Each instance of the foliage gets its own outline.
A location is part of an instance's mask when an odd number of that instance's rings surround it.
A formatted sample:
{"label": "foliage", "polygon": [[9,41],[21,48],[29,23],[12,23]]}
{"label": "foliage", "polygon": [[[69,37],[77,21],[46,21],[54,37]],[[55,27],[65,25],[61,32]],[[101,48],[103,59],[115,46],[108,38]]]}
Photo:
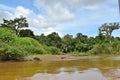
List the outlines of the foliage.
{"label": "foliage", "polygon": [[17,37],[14,33],[13,34],[11,29],[4,28],[0,28],[0,40],[10,45],[14,43]]}
{"label": "foliage", "polygon": [[[4,20],[4,25],[3,23],[0,29],[0,59],[3,60],[18,60],[23,58],[28,55],[39,54],[71,54],[82,55],[95,54],[120,54],[120,37],[114,37],[112,36],[112,32],[117,29],[119,29],[119,25],[116,23],[107,24],[101,25],[103,26],[99,28],[99,34],[95,37],[89,37],[86,35],[81,34],[83,33],[77,33],[75,37],[73,37],[73,35],[68,34],[62,37],[60,37],[58,33],[54,32],[46,36],[43,34],[36,36],[35,36],[31,30],[25,29],[27,30],[22,30],[19,32],[19,29],[27,25],[26,18],[23,19],[23,21],[22,23],[21,19],[17,18],[13,20]],[[17,35],[14,33],[14,29],[18,30],[17,33]],[[21,22],[21,24],[16,23],[13,22],[16,21]],[[17,36],[18,34],[20,35],[18,36]],[[25,25],[24,23],[25,21]],[[22,24],[23,23],[23,26]],[[16,24],[18,25],[15,25]]]}
{"label": "foliage", "polygon": [[9,20],[3,19],[3,24],[2,22],[1,27],[5,27],[13,29],[15,31],[16,35],[20,35],[19,34],[20,29],[24,27],[28,27],[28,23],[27,22],[26,17],[20,16],[20,18],[16,18],[13,20]]}
{"label": "foliage", "polygon": [[40,44],[39,43],[39,42],[31,38],[21,38],[14,34],[14,32],[13,34],[11,30],[4,28],[0,28],[0,35],[1,33],[0,38],[0,59],[5,60],[17,60],[22,58],[27,55],[34,54],[43,54],[47,53],[46,48],[47,50],[47,46],[43,46]]}
{"label": "foliage", "polygon": [[65,35],[62,39],[62,43],[61,50],[65,53],[69,53],[73,51],[74,51],[75,43],[74,45],[74,40],[72,35],[66,34],[68,35]]}
{"label": "foliage", "polygon": [[51,54],[55,55],[56,54],[60,54],[60,49],[59,49],[55,47],[52,47],[51,45],[50,49],[49,49]]}
{"label": "foliage", "polygon": [[47,43],[48,41],[47,46],[53,46],[59,48],[60,48],[61,44],[59,43],[61,43],[61,39],[59,35],[57,34],[59,33],[53,32],[51,34],[47,35]]}
{"label": "foliage", "polygon": [[35,36],[35,38],[40,44],[47,45],[48,41],[47,43],[47,37],[43,34],[39,35],[41,36]]}
{"label": "foliage", "polygon": [[119,23],[108,23],[110,24],[104,23],[99,29],[99,34],[104,34],[108,39],[111,44],[112,33],[113,31],[120,28]]}
{"label": "foliage", "polygon": [[26,51],[27,51],[28,54],[41,54],[46,53],[46,51],[42,45],[40,44],[35,40],[31,38],[18,38],[18,40],[16,40],[16,42],[15,46],[20,46]]}
{"label": "foliage", "polygon": [[117,40],[113,40],[115,41],[110,44],[108,43],[96,44],[94,45],[93,49],[89,51],[89,53],[96,54],[120,54],[120,41]]}
{"label": "foliage", "polygon": [[20,46],[19,48],[15,46],[11,46],[1,41],[0,40],[1,45],[0,43],[0,59],[3,60],[21,60],[26,54],[26,53]]}
{"label": "foliage", "polygon": [[24,30],[23,28],[21,31],[20,29],[19,36],[22,37],[28,37],[35,38],[33,31],[32,31],[28,29]]}
{"label": "foliage", "polygon": [[117,23],[112,23],[108,24],[103,24],[102,27],[99,28],[99,32],[98,36],[94,37],[96,38],[92,37],[88,37],[87,35],[83,35],[82,33],[77,33],[75,37],[72,36],[74,35],[70,35],[68,34],[64,36],[62,37],[64,38],[60,38],[60,36],[56,33],[54,32],[46,36],[43,34],[39,35],[41,36],[36,36],[36,39],[41,43],[47,46],[58,47],[56,48],[60,49],[61,52],[66,54],[73,53],[79,54],[81,53],[85,53],[89,54],[87,53],[100,54],[109,54],[116,53],[114,54],[118,53],[118,54],[120,53],[119,48],[120,46],[118,44],[120,41],[119,37],[116,38],[112,37],[112,32],[117,29],[119,29],[119,24]]}

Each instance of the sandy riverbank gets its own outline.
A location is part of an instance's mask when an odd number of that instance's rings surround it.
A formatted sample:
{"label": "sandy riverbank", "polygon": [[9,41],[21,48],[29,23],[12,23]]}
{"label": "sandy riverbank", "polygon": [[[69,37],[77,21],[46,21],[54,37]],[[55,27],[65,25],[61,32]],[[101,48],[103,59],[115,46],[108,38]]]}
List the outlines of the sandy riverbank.
{"label": "sandy riverbank", "polygon": [[36,56],[32,56],[26,57],[26,60],[31,61],[55,61],[68,60],[76,60],[89,59],[98,58],[98,56],[82,56],[68,55],[46,55],[38,56],[40,55]]}

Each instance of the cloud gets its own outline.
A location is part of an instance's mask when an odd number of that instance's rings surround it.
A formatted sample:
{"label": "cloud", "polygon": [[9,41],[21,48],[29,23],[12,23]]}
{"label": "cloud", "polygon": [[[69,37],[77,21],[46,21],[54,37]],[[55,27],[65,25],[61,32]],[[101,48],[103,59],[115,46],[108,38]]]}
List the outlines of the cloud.
{"label": "cloud", "polygon": [[19,17],[20,15],[24,15],[26,17],[30,15],[31,15],[32,11],[28,9],[25,9],[25,8],[21,6],[17,6],[14,11],[14,15],[15,17]]}
{"label": "cloud", "polygon": [[10,19],[10,14],[9,13],[0,11],[0,23],[4,22],[3,21],[3,19]]}
{"label": "cloud", "polygon": [[[0,4],[0,23],[2,23],[3,18],[6,19],[13,19],[17,17],[20,17],[21,15],[27,18],[29,24],[29,28],[36,31],[35,34],[45,33],[44,32],[47,34],[46,30],[47,31],[49,32],[56,31],[54,29],[50,29],[50,28],[54,28],[55,27],[54,23],[50,22],[48,19],[44,18],[45,17],[40,14],[37,14],[32,11],[32,10],[25,8],[22,6],[18,6],[15,8],[10,7],[2,4]],[[12,13],[11,11],[12,9]]]}
{"label": "cloud", "polygon": [[95,10],[93,9],[98,9],[98,6],[96,5],[104,3],[104,2],[108,0],[91,0],[93,1],[89,0],[35,0],[35,1],[34,5],[39,9],[44,9],[50,18],[51,20],[56,21],[65,21],[70,20],[75,18],[76,16],[75,14],[77,10],[82,9],[80,8],[84,7],[88,9]]}
{"label": "cloud", "polygon": [[0,21],[1,23],[4,18],[6,19],[10,19],[12,15],[12,12],[15,10],[13,8],[6,6],[2,4],[0,4]]}
{"label": "cloud", "polygon": [[[61,31],[59,32],[70,33],[81,32],[86,34],[89,35],[97,35],[98,31],[98,27],[100,27],[103,23],[108,22],[115,22],[119,20],[117,17],[118,17],[117,6],[117,1],[113,0],[35,0],[34,6],[35,5],[40,11],[41,9],[43,10],[47,13],[49,18],[55,23],[58,22],[57,27],[62,28],[60,29]],[[69,15],[71,15],[71,16],[65,15],[65,12],[68,12]]]}
{"label": "cloud", "polygon": [[[10,18],[12,19],[21,15],[26,16],[30,26],[29,28],[33,30],[35,33],[36,34],[45,33],[46,35],[52,32],[57,32],[62,35],[69,34],[75,34],[78,32],[80,32],[87,35],[97,35],[98,31],[97,32],[98,27],[102,25],[105,22],[117,22],[119,19],[118,15],[119,16],[117,8],[117,1],[113,0],[34,0],[34,3],[32,8],[26,8],[23,6],[18,5],[17,7],[11,7],[1,4],[0,5],[0,23],[2,20],[2,18]],[[39,12],[36,12],[37,11]]]}

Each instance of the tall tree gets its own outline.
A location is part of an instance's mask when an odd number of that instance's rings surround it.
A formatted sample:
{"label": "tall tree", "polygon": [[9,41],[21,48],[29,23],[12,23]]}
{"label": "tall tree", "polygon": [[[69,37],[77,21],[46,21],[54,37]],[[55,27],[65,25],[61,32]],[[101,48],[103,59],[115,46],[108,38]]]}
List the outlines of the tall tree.
{"label": "tall tree", "polygon": [[2,22],[1,26],[6,27],[8,27],[9,29],[9,27],[13,29],[17,35],[19,35],[20,29],[26,27],[28,27],[28,23],[26,19],[26,17],[20,16],[20,18],[16,18],[12,20],[9,20],[3,19],[3,24]]}
{"label": "tall tree", "polygon": [[27,27],[28,27],[28,23],[26,19],[26,17],[21,16],[20,18],[16,18],[14,19],[15,27],[14,25],[16,32],[16,34],[19,35],[20,28]]}
{"label": "tall tree", "polygon": [[111,44],[112,33],[113,31],[120,28],[119,23],[105,23],[100,27],[99,28],[99,34],[103,34],[106,35],[106,36]]}

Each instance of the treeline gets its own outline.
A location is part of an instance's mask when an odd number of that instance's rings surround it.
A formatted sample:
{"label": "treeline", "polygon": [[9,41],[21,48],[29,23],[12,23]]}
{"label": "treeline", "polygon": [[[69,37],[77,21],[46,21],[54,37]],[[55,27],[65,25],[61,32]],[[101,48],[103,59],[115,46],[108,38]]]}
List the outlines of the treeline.
{"label": "treeline", "polygon": [[62,54],[60,53],[66,54],[70,54],[68,53],[75,54],[86,54],[84,55],[91,54],[103,54],[101,53],[108,54],[120,54],[120,37],[116,37],[112,36],[112,32],[115,30],[119,29],[119,24],[117,23],[106,23],[104,24],[100,27],[98,28],[99,34],[97,36],[93,37],[88,37],[88,36],[81,33],[77,33],[75,37],[73,37],[73,35],[68,34],[64,35],[66,36],[60,37],[58,33],[54,32],[50,33],[52,34],[47,35],[41,34],[42,35],[37,35],[37,36],[33,34],[34,33],[30,30],[22,30],[20,35],[22,36],[20,37],[30,37],[36,39],[39,43],[43,45],[57,47],[55,48],[60,49],[55,51],[59,51],[61,52],[56,52],[53,54]]}
{"label": "treeline", "polygon": [[108,39],[105,35],[99,34],[98,36],[94,37],[89,37],[86,35],[81,34],[83,33],[77,33],[75,37],[72,36],[74,35],[70,35],[68,34],[61,38],[58,34],[59,33],[54,32],[46,36],[44,34],[38,35],[40,36],[35,36],[35,39],[41,44],[48,46],[53,46],[59,48],[62,53],[67,54],[71,53],[74,54],[99,54],[105,53],[106,54],[116,54],[120,53],[120,37],[113,37],[112,36],[111,41],[110,43]]}
{"label": "treeline", "polygon": [[0,26],[0,59],[3,60],[12,60],[10,59],[18,60],[24,58],[24,56],[36,54],[75,54],[79,55],[98,54],[120,54],[120,37],[116,37],[112,36],[112,32],[115,30],[119,29],[120,27],[118,23],[106,23],[104,24],[98,29],[99,33],[96,37],[88,37],[88,36],[78,32],[74,38],[73,35],[68,34],[64,35],[66,36],[60,37],[58,33],[54,32],[48,35],[41,34],[39,35],[34,35],[33,31],[28,29],[23,29],[24,27],[28,27],[29,25],[27,22],[26,18],[21,16],[20,18],[16,18],[12,20],[9,20],[3,19],[3,23]]}

